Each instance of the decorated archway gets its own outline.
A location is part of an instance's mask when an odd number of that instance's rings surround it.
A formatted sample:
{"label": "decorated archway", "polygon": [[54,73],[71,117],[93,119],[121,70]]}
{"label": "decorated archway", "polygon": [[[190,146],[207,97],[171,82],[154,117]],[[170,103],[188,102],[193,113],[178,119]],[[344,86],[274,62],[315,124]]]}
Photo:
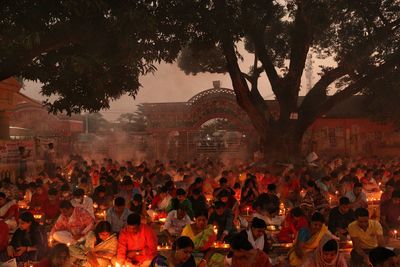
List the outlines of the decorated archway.
{"label": "decorated archway", "polygon": [[[229,145],[233,140],[232,136],[243,137],[239,141],[241,148],[249,149],[246,139],[256,141],[254,130],[246,113],[237,104],[235,94],[233,90],[225,88],[214,87],[214,88],[203,91],[193,97],[186,102],[164,103],[149,103],[143,104],[144,115],[146,116],[148,133],[152,136],[151,141],[153,144],[154,153],[157,158],[180,158],[195,156],[201,153],[208,153],[212,156],[222,153],[244,152],[236,147],[234,151]],[[230,131],[220,131],[209,136],[204,136],[202,126],[208,122],[216,119],[223,119],[234,125],[237,133],[235,134]],[[202,138],[206,140],[212,138],[212,142],[203,142]],[[210,147],[204,148],[204,143]],[[229,137],[230,143],[225,140]],[[244,153],[249,153],[252,151],[247,151]]]}

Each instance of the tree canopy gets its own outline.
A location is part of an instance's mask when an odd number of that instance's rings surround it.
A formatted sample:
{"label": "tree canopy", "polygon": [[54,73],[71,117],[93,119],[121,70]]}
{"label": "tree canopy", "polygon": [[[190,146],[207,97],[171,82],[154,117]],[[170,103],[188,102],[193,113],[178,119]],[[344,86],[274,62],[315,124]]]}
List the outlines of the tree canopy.
{"label": "tree canopy", "polygon": [[179,31],[180,22],[172,19],[171,15],[179,11],[179,6],[167,1],[151,1],[75,0],[59,1],[47,0],[43,1],[33,0],[6,0],[1,2],[0,17],[0,80],[13,76],[20,76],[26,79],[43,83],[42,94],[47,97],[54,96],[56,100],[47,102],[51,112],[65,111],[71,113],[83,110],[94,111],[109,107],[109,102],[125,94],[135,96],[140,86],[139,77],[155,70],[154,62],[172,62],[179,52],[185,31]]}
{"label": "tree canopy", "polygon": [[[399,71],[400,57],[400,5],[398,0],[345,1],[313,0],[245,0],[241,1],[209,1],[207,6],[199,4],[196,18],[192,19],[195,33],[189,45],[181,54],[179,65],[187,73],[196,73],[200,71],[217,72],[229,72],[238,102],[247,113],[264,142],[277,146],[275,150],[286,151],[286,154],[298,152],[300,141],[305,131],[319,116],[323,115],[340,102],[356,94],[383,95],[397,96],[392,87],[381,90],[383,79],[386,85],[396,85],[400,79]],[[301,81],[308,53],[312,53],[317,57],[335,62],[321,67],[318,80],[301,102],[299,96]],[[272,116],[271,109],[261,97],[258,81],[261,73],[265,73],[279,106],[279,117]],[[241,69],[241,55],[237,48],[238,42],[245,42],[245,49],[254,56],[254,63],[249,73]],[[210,64],[210,55],[215,55],[214,62],[224,60],[225,66]],[[385,89],[387,94],[381,94]]]}
{"label": "tree canopy", "polygon": [[[6,0],[1,3],[0,79],[17,76],[43,83],[42,93],[46,96],[56,96],[56,101],[47,103],[51,111],[78,112],[83,109],[93,111],[109,107],[109,102],[125,93],[135,96],[140,86],[139,77],[155,70],[154,62],[173,62],[181,51],[179,64],[186,73],[209,72],[229,72],[239,105],[247,112],[263,143],[275,145],[278,150],[296,153],[300,141],[306,129],[320,116],[345,99],[359,93],[375,96],[391,95],[393,88],[381,90],[382,81],[389,86],[399,84],[400,38],[400,0],[242,0],[142,0],[134,1],[90,0],[45,1],[31,0]],[[319,78],[303,100],[299,101],[301,79],[309,53],[336,63],[323,66]],[[279,104],[279,117],[272,116],[271,109],[261,96],[259,89],[259,76],[265,74]],[[237,48],[238,42],[244,42],[246,50],[254,56],[254,63],[250,71],[244,71],[241,67],[241,55]]]}

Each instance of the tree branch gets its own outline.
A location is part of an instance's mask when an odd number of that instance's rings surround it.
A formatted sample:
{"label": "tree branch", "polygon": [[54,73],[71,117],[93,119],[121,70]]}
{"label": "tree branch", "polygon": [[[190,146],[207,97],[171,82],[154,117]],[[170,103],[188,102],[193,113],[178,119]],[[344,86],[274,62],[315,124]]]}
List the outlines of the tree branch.
{"label": "tree branch", "polygon": [[327,112],[337,104],[353,95],[359,93],[363,89],[369,84],[375,80],[380,78],[384,76],[386,72],[390,70],[395,66],[400,66],[400,52],[397,52],[389,59],[384,63],[378,67],[376,67],[363,76],[353,83],[348,86],[344,89],[338,92],[331,96],[325,101],[321,104],[316,113],[317,116],[321,116]]}
{"label": "tree branch", "polygon": [[307,56],[312,40],[312,34],[310,31],[310,27],[303,9],[305,4],[304,1],[298,1],[294,24],[294,27],[292,31],[291,46],[290,59],[289,70],[287,75],[285,79],[290,85],[289,87],[296,91],[296,94],[300,90],[301,78],[304,69]]}
{"label": "tree branch", "polygon": [[301,104],[299,108],[300,112],[303,113],[312,108],[315,104],[320,102],[326,100],[327,96],[327,87],[336,80],[348,73],[349,69],[343,65],[341,65],[326,72],[320,79],[307,94]]}
{"label": "tree branch", "polygon": [[[13,57],[9,57],[4,59],[0,61],[0,81],[20,73],[23,68],[27,66],[31,63],[34,58],[42,54],[62,48],[79,42],[86,39],[89,34],[85,31],[80,31],[76,28],[65,31],[61,30],[58,28],[52,32],[45,35],[41,38],[39,45],[34,47],[31,49],[26,49],[22,50],[18,53],[12,53]],[[18,55],[16,59],[15,55]]]}

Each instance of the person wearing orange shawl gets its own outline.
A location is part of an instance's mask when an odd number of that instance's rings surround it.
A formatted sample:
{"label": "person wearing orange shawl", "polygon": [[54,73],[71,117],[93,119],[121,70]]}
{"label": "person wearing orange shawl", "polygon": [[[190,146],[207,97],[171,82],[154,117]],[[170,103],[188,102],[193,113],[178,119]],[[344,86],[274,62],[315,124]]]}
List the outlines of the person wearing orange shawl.
{"label": "person wearing orange shawl", "polygon": [[339,245],[337,240],[330,235],[326,234],[322,238],[318,247],[315,252],[309,255],[306,260],[302,267],[348,267],[347,263],[343,255],[339,251]]}
{"label": "person wearing orange shawl", "polygon": [[325,220],[322,214],[317,212],[312,215],[311,221],[310,228],[303,228],[298,232],[296,237],[293,243],[293,248],[289,251],[288,255],[290,266],[300,267],[304,262],[309,254],[314,252],[318,247],[322,238],[326,235],[333,236],[329,231],[325,224]]}

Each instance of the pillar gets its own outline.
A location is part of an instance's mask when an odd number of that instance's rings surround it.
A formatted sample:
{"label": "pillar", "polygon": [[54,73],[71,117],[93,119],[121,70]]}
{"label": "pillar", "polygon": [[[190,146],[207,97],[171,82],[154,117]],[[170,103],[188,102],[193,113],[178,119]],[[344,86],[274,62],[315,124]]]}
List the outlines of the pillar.
{"label": "pillar", "polygon": [[10,137],[10,129],[9,131],[10,125],[10,121],[9,116],[6,111],[2,110],[0,112],[0,140],[8,140]]}

